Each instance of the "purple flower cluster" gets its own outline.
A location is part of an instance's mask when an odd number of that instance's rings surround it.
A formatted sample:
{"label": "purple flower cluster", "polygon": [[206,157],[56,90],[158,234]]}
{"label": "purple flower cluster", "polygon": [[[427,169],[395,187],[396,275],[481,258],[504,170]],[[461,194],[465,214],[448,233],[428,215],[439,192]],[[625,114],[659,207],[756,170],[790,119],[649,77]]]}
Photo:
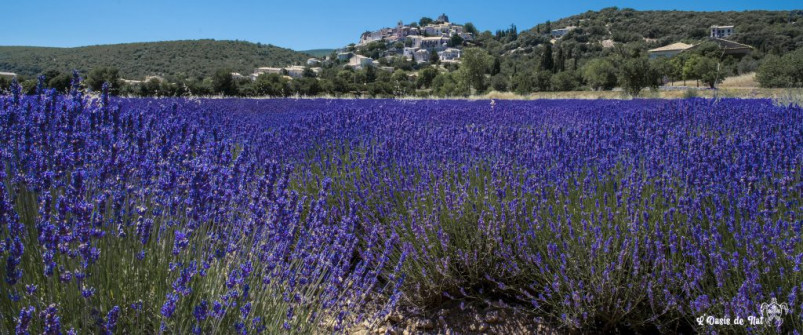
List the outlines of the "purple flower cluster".
{"label": "purple flower cluster", "polygon": [[[715,330],[697,326],[695,318],[701,315],[760,316],[760,306],[774,297],[790,306],[782,331],[803,327],[803,241],[801,237],[803,202],[803,108],[780,107],[767,100],[501,101],[492,108],[487,101],[210,100],[89,98],[81,92],[77,75],[71,94],[63,96],[48,91],[35,98],[13,93],[0,99],[0,210],[4,292],[24,292],[20,285],[35,287],[15,300],[0,296],[0,313],[20,316],[9,326],[25,333],[30,327],[85,328],[87,317],[55,313],[71,301],[46,301],[55,297],[81,297],[96,310],[98,331],[202,333],[309,332],[316,327],[341,333],[360,318],[385,317],[399,301],[430,307],[455,299],[507,305],[568,330],[657,332]],[[34,322],[34,301],[53,303]]]}
{"label": "purple flower cluster", "polygon": [[[274,149],[287,144],[278,132],[292,124],[290,117],[269,122],[257,132],[245,119],[261,116],[235,105],[237,113],[195,101],[123,99],[109,97],[105,90],[98,99],[84,94],[76,72],[70,94],[62,95],[42,89],[36,96],[23,96],[16,82],[8,96],[0,96],[0,251],[3,261],[0,310],[1,315],[20,315],[11,323],[0,323],[0,328],[21,333],[60,333],[62,329],[89,329],[96,333],[130,332],[261,332],[286,326],[305,333],[319,327],[334,329],[336,315],[346,315],[336,323],[342,332],[361,315],[374,313],[364,303],[372,299],[389,308],[380,298],[398,293],[399,286],[382,282],[393,249],[379,244],[361,245],[358,218],[326,202],[330,193],[324,181],[302,180],[294,164],[301,163]],[[391,233],[370,228],[377,240]],[[50,305],[36,315],[32,306]]]}

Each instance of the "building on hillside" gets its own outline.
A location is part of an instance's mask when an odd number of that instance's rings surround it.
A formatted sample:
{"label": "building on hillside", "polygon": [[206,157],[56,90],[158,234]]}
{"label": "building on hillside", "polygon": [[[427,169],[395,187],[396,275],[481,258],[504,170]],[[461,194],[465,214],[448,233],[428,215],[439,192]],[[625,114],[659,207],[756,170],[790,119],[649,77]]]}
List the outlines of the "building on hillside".
{"label": "building on hillside", "polygon": [[414,60],[418,63],[424,63],[429,61],[430,57],[431,54],[429,50],[425,49],[418,49],[414,54]]}
{"label": "building on hillside", "polygon": [[369,57],[363,57],[361,58],[360,59],[359,66],[364,68],[365,67],[370,66],[374,66],[375,64],[375,60]]}
{"label": "building on hillside", "polygon": [[651,59],[655,58],[664,57],[672,57],[684,51],[694,47],[694,45],[679,42],[657,48],[648,50],[648,54]]}
{"label": "building on hillside", "polygon": [[[282,68],[272,67],[260,67],[255,70],[254,73],[249,76],[251,80],[256,80],[260,75],[265,74],[270,74],[283,75],[292,79],[298,78],[302,78],[307,67],[306,66],[295,66],[291,66]],[[310,70],[317,76],[322,71],[320,67],[311,67]]]}
{"label": "building on hillside", "polygon": [[[466,31],[464,26],[451,23],[447,15],[443,14],[429,24],[414,27],[407,25],[400,21],[392,28],[384,28],[374,31],[367,31],[361,35],[357,48],[363,47],[370,43],[384,43],[388,48],[380,52],[379,57],[384,57],[402,55],[407,58],[419,61],[423,53],[415,54],[420,49],[425,49],[430,53],[445,51],[450,44],[451,39],[458,35],[464,41],[475,41],[473,34]],[[351,56],[337,54],[340,61],[347,61]],[[355,61],[348,65],[359,66],[360,61]],[[447,57],[451,57],[451,51]]]}
{"label": "building on hillside", "polygon": [[447,23],[448,24],[429,25],[424,28],[424,34],[431,37],[434,36],[441,36],[445,35],[449,36],[453,34],[458,34],[459,32],[455,28],[458,26],[453,26]]}
{"label": "building on hillside", "polygon": [[444,50],[437,53],[441,62],[454,62],[458,61],[461,56],[462,52],[462,50],[455,48],[448,48]]}
{"label": "building on hillside", "polygon": [[0,77],[16,77],[17,75],[16,73],[10,72],[0,72]]}
{"label": "building on hillside", "polygon": [[417,49],[412,47],[404,47],[402,56],[408,59],[412,59],[414,58],[414,54]]}
{"label": "building on hillside", "polygon": [[230,73],[232,77],[232,78],[236,80],[243,79],[247,78],[247,76],[245,76],[237,72],[232,72]]}
{"label": "building on hillside", "polygon": [[321,64],[321,61],[317,58],[309,58],[306,62],[307,65],[310,66],[316,66]]}
{"label": "building on hillside", "polygon": [[393,32],[396,40],[400,40],[404,38],[406,36],[404,32],[409,32],[409,30],[405,31],[405,26],[404,24],[401,20],[397,22],[397,25]]}
{"label": "building on hillside", "polygon": [[337,60],[342,61],[348,61],[353,55],[353,53],[351,52],[342,52],[337,54]]}
{"label": "building on hillside", "polygon": [[415,36],[420,34],[420,31],[418,27],[413,27],[404,25],[402,21],[399,21],[396,28],[394,30],[395,40],[404,40],[408,36]]}
{"label": "building on hillside", "polygon": [[352,67],[356,69],[361,69],[368,66],[375,66],[374,61],[372,58],[360,55],[355,55],[348,61],[350,62],[346,65]]}
{"label": "building on hillside", "polygon": [[255,70],[254,74],[258,75],[261,74],[282,74],[282,68],[272,67],[260,67]]}
{"label": "building on hillside", "polygon": [[299,78],[303,77],[303,72],[304,74],[305,67],[301,66],[290,66],[283,69],[286,71],[287,75],[293,78]]}
{"label": "building on hillside", "polygon": [[439,37],[428,37],[422,38],[418,47],[423,49],[427,49],[444,50],[449,42],[449,38],[441,36]]}
{"label": "building on hillside", "polygon": [[710,36],[708,37],[715,38],[726,38],[733,34],[734,32],[734,27],[733,25],[727,26],[720,26],[714,25],[710,27]]}
{"label": "building on hillside", "polygon": [[[405,40],[409,40],[409,47],[416,49],[420,48],[421,42],[422,41],[424,37],[420,35],[415,35],[417,36],[408,36]],[[405,45],[408,45],[406,42]]]}
{"label": "building on hillside", "polygon": [[567,26],[567,27],[559,29],[553,29],[550,34],[554,38],[558,39],[569,33],[571,31],[577,28],[574,26]]}

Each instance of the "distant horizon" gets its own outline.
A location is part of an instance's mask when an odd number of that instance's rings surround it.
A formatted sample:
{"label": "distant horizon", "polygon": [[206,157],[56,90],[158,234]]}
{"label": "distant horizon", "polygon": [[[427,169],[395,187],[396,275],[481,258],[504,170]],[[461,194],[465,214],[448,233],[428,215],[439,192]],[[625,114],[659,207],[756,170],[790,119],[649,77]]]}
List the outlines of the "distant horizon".
{"label": "distant horizon", "polygon": [[238,39],[226,39],[204,38],[194,38],[190,39],[178,39],[164,40],[144,41],[122,42],[113,43],[95,44],[72,46],[56,46],[34,45],[10,45],[0,44],[0,47],[15,47],[38,48],[72,49],[101,46],[122,45],[144,43],[160,43],[169,42],[192,41],[210,40],[217,41],[233,41],[250,43],[255,44],[259,43],[263,45],[269,45],[280,48],[287,49],[298,52],[321,50],[333,50],[342,48],[348,45],[336,47],[322,47],[307,49],[293,49],[267,42],[253,41]]}
{"label": "distant horizon", "polygon": [[[506,29],[513,23],[521,30],[529,29],[538,24],[609,7],[630,8],[640,11],[654,10],[712,12],[764,10],[771,11],[801,10],[799,1],[729,1],[717,0],[700,3],[696,1],[679,1],[669,4],[664,1],[576,1],[567,3],[510,1],[489,6],[480,0],[442,1],[436,5],[428,4],[423,10],[410,3],[396,9],[395,4],[371,3],[369,7],[351,3],[333,6],[328,2],[317,0],[302,0],[289,4],[285,3],[267,4],[250,1],[239,1],[222,7],[219,2],[204,0],[187,3],[178,2],[164,3],[154,0],[126,3],[122,0],[101,2],[97,1],[79,1],[63,2],[43,0],[24,2],[13,2],[5,5],[9,17],[6,21],[8,29],[0,30],[0,46],[59,48],[76,48],[106,45],[196,40],[239,41],[267,44],[296,51],[323,49],[337,49],[356,42],[362,32],[392,26],[400,20],[406,24],[417,21],[423,16],[435,18],[443,12],[450,17],[450,21],[460,24],[472,22],[480,31]],[[64,29],[64,24],[78,19],[77,29]]]}

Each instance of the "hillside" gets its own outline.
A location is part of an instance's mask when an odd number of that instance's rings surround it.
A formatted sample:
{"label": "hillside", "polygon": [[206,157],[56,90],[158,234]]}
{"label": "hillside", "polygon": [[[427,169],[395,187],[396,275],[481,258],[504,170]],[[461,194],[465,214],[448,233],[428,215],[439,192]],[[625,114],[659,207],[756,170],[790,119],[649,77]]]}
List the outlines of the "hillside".
{"label": "hillside", "polygon": [[330,55],[331,53],[335,51],[335,49],[313,49],[311,50],[306,50],[298,51],[298,52],[310,55],[314,57],[323,58]]}
{"label": "hillside", "polygon": [[150,75],[157,75],[165,77],[207,77],[220,68],[229,68],[234,72],[250,73],[258,66],[283,66],[291,64],[301,64],[310,56],[292,50],[269,45],[238,41],[194,40],[138,43],[90,46],[69,48],[0,46],[0,71],[9,71],[25,76],[33,76],[48,70],[56,70],[63,72],[77,69],[84,73],[96,67],[110,66],[118,68],[123,78],[130,79],[140,79]]}
{"label": "hillside", "polygon": [[[480,34],[474,42],[494,57],[499,66],[494,65],[492,87],[499,91],[510,90],[520,93],[555,90],[562,91],[580,88],[587,84],[580,71],[585,64],[594,59],[604,59],[614,64],[614,72],[623,59],[646,55],[647,50],[678,42],[701,44],[709,37],[709,28],[714,25],[732,25],[735,33],[727,37],[728,40],[746,44],[754,48],[746,57],[710,54],[723,66],[717,76],[736,76],[756,71],[767,55],[782,55],[803,47],[803,10],[783,11],[702,12],[688,11],[638,11],[631,9],[607,8],[599,11],[591,11],[549,22],[544,22],[525,30],[518,31],[515,26],[494,32],[486,31]],[[679,70],[673,66],[661,68],[661,74],[676,78],[680,77]],[[710,48],[710,43],[700,49]]]}
{"label": "hillside", "polygon": [[783,53],[803,46],[803,10],[787,11],[736,11],[714,12],[679,11],[638,11],[631,9],[608,8],[598,11],[590,11],[558,20],[554,22],[540,24],[528,31],[532,33],[544,33],[549,25],[550,30],[572,26],[579,27],[565,36],[563,40],[580,42],[597,41],[609,38],[617,42],[628,42],[644,40],[655,45],[664,45],[685,40],[698,40],[709,36],[709,27],[713,25],[735,25],[735,33],[727,39],[753,46],[760,52],[769,53]]}

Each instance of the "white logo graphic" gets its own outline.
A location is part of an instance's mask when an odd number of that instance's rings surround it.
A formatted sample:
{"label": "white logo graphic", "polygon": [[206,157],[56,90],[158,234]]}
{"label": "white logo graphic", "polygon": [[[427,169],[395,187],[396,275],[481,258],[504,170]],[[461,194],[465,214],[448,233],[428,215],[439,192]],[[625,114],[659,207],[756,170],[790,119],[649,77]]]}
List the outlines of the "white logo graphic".
{"label": "white logo graphic", "polygon": [[785,314],[789,313],[789,306],[785,303],[778,303],[776,298],[772,298],[771,302],[769,304],[765,302],[761,304],[760,309],[761,314],[768,322],[775,321],[779,323],[783,323],[782,316]]}
{"label": "white logo graphic", "polygon": [[717,316],[705,314],[696,318],[698,326],[743,326],[774,325],[781,325],[783,321],[783,316],[792,312],[787,303],[778,303],[777,298],[772,298],[770,303],[762,303],[760,306],[760,316],[752,315],[748,315],[746,319],[738,315],[733,318],[729,316]]}

